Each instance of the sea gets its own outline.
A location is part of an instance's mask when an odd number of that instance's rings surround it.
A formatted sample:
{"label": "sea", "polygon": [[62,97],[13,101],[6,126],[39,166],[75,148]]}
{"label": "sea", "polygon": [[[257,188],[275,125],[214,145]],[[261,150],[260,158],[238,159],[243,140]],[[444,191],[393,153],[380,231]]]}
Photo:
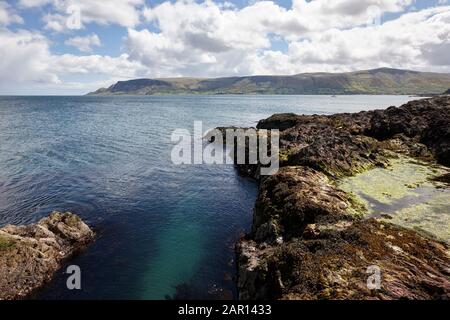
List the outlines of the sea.
{"label": "sea", "polygon": [[[96,241],[84,251],[66,263],[50,283],[33,295],[32,299],[230,299],[237,297],[235,282],[236,268],[234,250],[235,241],[251,228],[253,208],[259,186],[252,180],[239,176],[232,165],[217,164],[177,165],[172,162],[171,153],[175,145],[171,135],[178,129],[193,132],[194,122],[202,121],[204,132],[218,126],[256,126],[258,121],[276,113],[329,114],[386,108],[390,106],[399,106],[415,98],[407,96],[266,96],[226,95],[204,96],[196,95],[178,96],[128,96],[106,97],[82,96],[0,96],[0,227],[9,224],[27,224],[36,222],[54,210],[79,214],[96,231]],[[78,265],[81,271],[81,290],[68,290],[66,269],[70,265]]]}

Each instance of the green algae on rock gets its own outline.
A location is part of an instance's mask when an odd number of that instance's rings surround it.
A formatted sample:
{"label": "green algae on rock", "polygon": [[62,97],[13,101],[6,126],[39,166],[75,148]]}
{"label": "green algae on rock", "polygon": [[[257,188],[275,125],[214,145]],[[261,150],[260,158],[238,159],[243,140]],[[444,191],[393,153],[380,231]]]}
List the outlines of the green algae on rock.
{"label": "green algae on rock", "polygon": [[9,248],[14,245],[15,241],[10,237],[2,236],[0,234],[0,251],[3,250],[5,250]]}
{"label": "green algae on rock", "polygon": [[450,189],[440,182],[434,181],[436,177],[446,174],[449,170],[445,167],[429,164],[404,157],[392,159],[388,168],[376,168],[354,176],[341,179],[337,184],[342,190],[356,194],[358,200],[365,204],[368,217],[379,217],[388,215],[391,222],[406,227],[421,230],[439,239],[450,243],[450,213],[448,209],[448,202],[450,198]]}
{"label": "green algae on rock", "polygon": [[338,186],[346,191],[355,192],[365,199],[371,199],[383,204],[391,204],[397,200],[409,196],[415,196],[420,197],[420,192],[416,189],[423,188],[436,188],[435,184],[429,180],[448,171],[445,167],[435,166],[417,161],[413,161],[413,159],[404,157],[396,159],[391,159],[387,168],[375,168],[354,176],[343,178],[338,182]]}
{"label": "green algae on rock", "polygon": [[401,209],[390,215],[390,221],[395,224],[410,228],[415,230],[430,237],[450,243],[450,217],[449,206],[450,192],[448,191],[439,193],[430,200],[420,204],[408,206],[408,207]]}

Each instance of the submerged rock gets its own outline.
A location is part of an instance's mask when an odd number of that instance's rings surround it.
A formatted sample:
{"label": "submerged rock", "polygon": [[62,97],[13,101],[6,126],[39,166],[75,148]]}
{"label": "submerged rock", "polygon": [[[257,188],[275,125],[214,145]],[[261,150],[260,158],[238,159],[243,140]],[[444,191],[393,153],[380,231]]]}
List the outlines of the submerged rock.
{"label": "submerged rock", "polygon": [[[252,232],[239,241],[236,247],[238,259],[238,289],[240,299],[450,299],[450,252],[448,244],[427,234],[392,223],[402,223],[395,214],[370,207],[367,202],[355,194],[365,189],[357,184],[350,188],[341,189],[343,179],[379,168],[387,175],[411,175],[417,167],[398,170],[390,166],[393,160],[407,156],[431,163],[437,162],[449,167],[450,143],[450,96],[410,102],[400,108],[327,116],[302,116],[290,114],[275,115],[259,123],[257,129],[280,129],[280,171],[271,177],[261,177],[256,173],[258,165],[238,165],[239,172],[258,179],[260,183],[259,196],[255,205]],[[388,206],[397,198],[412,193],[422,184],[429,187],[428,170],[442,176],[437,180],[446,180],[445,170],[436,170],[430,167],[421,173],[396,180],[402,189],[397,191],[388,179],[380,180],[380,188],[386,190],[376,195],[381,204]],[[379,270],[379,285],[375,289],[368,283],[373,270]],[[417,219],[417,215],[407,211],[401,215]],[[380,219],[367,218],[369,211]],[[377,186],[367,184],[365,188],[369,190]],[[441,183],[439,188],[447,188],[449,184]]]}
{"label": "submerged rock", "polygon": [[94,232],[77,216],[71,213],[65,213],[53,212],[50,216],[42,219],[36,224],[25,226],[15,226],[9,225],[0,229],[0,299],[19,299],[24,298],[47,282],[51,280],[54,274],[60,267],[62,262],[87,246],[94,238]]}

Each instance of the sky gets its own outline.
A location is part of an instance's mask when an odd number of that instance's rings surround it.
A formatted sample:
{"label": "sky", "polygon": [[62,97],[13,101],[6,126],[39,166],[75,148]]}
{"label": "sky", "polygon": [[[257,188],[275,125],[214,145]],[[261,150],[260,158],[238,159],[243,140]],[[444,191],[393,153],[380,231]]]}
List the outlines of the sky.
{"label": "sky", "polygon": [[170,1],[132,0],[0,0],[0,94],[9,95],[84,94],[102,87],[107,87],[117,81],[138,78],[185,77],[212,77],[254,75],[287,75],[308,72],[343,72],[384,67],[436,72],[450,72],[450,0],[284,0],[278,1],[234,0],[223,1],[209,0],[174,0]]}

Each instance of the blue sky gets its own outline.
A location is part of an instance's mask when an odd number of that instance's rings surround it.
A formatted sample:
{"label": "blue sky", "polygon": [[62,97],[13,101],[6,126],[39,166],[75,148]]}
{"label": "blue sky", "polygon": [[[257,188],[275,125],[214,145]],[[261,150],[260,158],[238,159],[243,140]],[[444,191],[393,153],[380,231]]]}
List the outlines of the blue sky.
{"label": "blue sky", "polygon": [[[206,77],[259,74],[294,74],[304,72],[341,72],[385,66],[439,72],[450,72],[450,62],[446,55],[450,46],[450,9],[448,0],[314,0],[248,1],[242,0],[220,1],[196,1],[186,0],[168,1],[128,0],[2,0],[0,4],[0,87],[0,94],[81,94],[116,81],[139,77],[170,77],[187,76]],[[78,21],[76,28],[67,21]]]}

